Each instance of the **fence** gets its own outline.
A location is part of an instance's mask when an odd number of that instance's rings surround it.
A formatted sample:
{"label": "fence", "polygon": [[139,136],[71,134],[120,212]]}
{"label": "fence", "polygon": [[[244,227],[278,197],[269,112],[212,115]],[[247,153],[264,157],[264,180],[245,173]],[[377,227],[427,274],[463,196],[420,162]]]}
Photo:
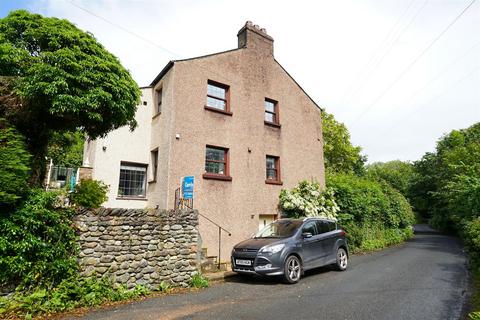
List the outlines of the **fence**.
{"label": "fence", "polygon": [[189,210],[187,209],[193,210],[193,198],[191,199],[186,199],[182,197],[181,196],[181,192],[180,188],[177,188],[175,191],[175,196],[174,209],[177,210]]}
{"label": "fence", "polygon": [[47,189],[57,189],[65,187],[68,187],[69,190],[73,190],[74,186],[76,185],[78,172],[78,168],[71,168],[67,167],[57,166],[50,165],[48,169],[48,174],[46,184]]}

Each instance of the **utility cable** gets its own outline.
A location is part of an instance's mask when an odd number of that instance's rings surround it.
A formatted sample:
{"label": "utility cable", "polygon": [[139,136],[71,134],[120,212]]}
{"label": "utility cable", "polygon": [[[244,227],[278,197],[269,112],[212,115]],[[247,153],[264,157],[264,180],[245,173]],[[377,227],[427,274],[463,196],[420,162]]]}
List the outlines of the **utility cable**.
{"label": "utility cable", "polygon": [[[397,36],[390,44],[386,49],[382,55],[377,59],[377,53],[373,54],[371,58],[365,67],[364,66],[366,76],[362,78],[363,77],[357,77],[357,80],[363,79],[358,86],[343,100],[344,102],[349,100],[359,92],[365,85],[381,64],[385,58],[390,52],[406,30],[408,30],[419,14],[423,9],[428,2],[428,0],[426,0],[418,11],[413,16],[405,27],[401,29]],[[384,39],[379,47],[374,52],[379,52],[383,48],[383,44],[390,38],[390,35],[393,35],[396,28],[399,23],[403,18],[409,10],[415,0],[413,0],[391,29],[387,36]],[[371,64],[370,73],[368,70]]]}
{"label": "utility cable", "polygon": [[[172,55],[178,59],[182,59],[181,55],[170,50],[142,36],[132,31],[101,16],[77,4],[72,0],[67,0],[68,3],[77,8],[113,26],[155,47],[171,55]],[[198,64],[194,66],[209,72],[218,76],[225,80],[226,80],[230,83],[240,84],[240,82],[227,77],[223,74]]]}
{"label": "utility cable", "polygon": [[356,119],[352,122],[351,127],[353,127],[358,121],[362,119],[364,115],[370,111],[378,102],[382,98],[384,97],[386,93],[400,81],[413,67],[433,46],[458,20],[462,17],[465,13],[477,0],[472,0],[442,31],[439,35],[438,35],[430,42],[428,46],[424,48],[420,54],[401,72],[387,88],[382,91],[380,95],[376,97],[376,98]]}
{"label": "utility cable", "polygon": [[399,125],[404,123],[404,120],[408,119],[419,111],[423,107],[429,105],[433,102],[437,100],[441,97],[455,88],[467,79],[471,77],[476,72],[480,69],[480,66],[478,66],[455,82],[453,84],[449,85],[447,89],[443,91],[439,94],[434,97],[427,102],[422,104],[418,107],[413,110],[408,114],[404,117],[398,120],[395,125],[392,126],[382,133],[381,136],[385,136],[389,134],[393,131],[393,129],[397,128]]}

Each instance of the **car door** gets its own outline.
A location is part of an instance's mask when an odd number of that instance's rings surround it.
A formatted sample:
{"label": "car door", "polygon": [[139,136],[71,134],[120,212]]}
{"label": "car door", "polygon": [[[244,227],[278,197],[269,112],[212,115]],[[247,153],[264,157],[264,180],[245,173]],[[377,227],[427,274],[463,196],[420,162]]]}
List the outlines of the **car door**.
{"label": "car door", "polygon": [[335,244],[337,237],[336,227],[336,223],[331,221],[325,220],[317,220],[316,222],[317,226],[319,242],[321,247],[321,251],[319,259],[322,265],[330,263],[335,254],[334,249]]}
{"label": "car door", "polygon": [[320,252],[321,250],[318,236],[318,232],[316,223],[313,219],[312,221],[307,221],[302,227],[302,234],[309,233],[313,236],[309,237],[303,237],[302,241],[303,255],[302,260],[303,258],[304,268],[307,269],[312,268],[318,265]]}

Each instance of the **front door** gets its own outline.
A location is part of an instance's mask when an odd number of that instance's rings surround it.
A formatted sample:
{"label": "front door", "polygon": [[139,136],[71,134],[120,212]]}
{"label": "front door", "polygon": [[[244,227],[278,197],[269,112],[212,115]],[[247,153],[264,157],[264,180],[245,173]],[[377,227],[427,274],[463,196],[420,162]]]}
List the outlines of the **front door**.
{"label": "front door", "polygon": [[268,214],[263,214],[259,215],[259,230],[263,229],[265,226],[276,220],[276,215]]}

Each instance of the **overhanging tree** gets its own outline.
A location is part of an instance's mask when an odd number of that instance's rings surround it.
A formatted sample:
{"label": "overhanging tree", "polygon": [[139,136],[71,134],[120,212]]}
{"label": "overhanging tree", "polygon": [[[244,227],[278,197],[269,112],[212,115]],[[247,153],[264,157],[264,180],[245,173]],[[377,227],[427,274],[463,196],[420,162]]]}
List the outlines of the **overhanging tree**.
{"label": "overhanging tree", "polygon": [[110,53],[89,33],[81,30],[67,20],[45,17],[22,10],[12,12],[0,21],[0,82],[3,96],[8,98],[0,99],[0,117],[4,117],[11,123],[26,137],[29,150],[33,156],[32,163],[32,171],[33,183],[40,184],[43,176],[47,146],[54,132],[72,132],[79,129],[92,138],[100,137],[115,129],[127,125],[133,130],[137,124],[134,117],[140,94],[138,86],[116,57]]}
{"label": "overhanging tree", "polygon": [[326,169],[331,172],[337,172],[363,174],[364,168],[364,164],[367,160],[365,155],[360,154],[362,147],[353,146],[350,140],[350,135],[345,125],[337,121],[332,114],[322,111],[322,118],[323,133],[324,145],[324,156]]}

